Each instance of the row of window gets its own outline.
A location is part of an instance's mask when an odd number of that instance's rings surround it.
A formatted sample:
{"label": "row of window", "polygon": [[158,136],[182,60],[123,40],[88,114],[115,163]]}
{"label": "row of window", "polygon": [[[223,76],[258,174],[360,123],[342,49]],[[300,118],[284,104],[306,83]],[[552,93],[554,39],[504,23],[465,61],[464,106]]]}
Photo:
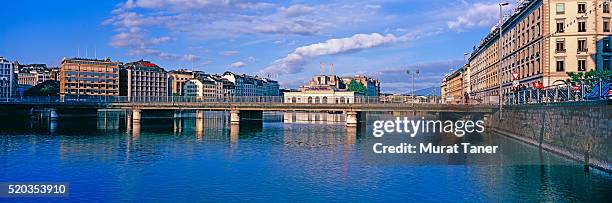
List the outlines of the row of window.
{"label": "row of window", "polygon": [[[350,103],[350,99],[343,97],[332,99],[332,102],[328,102],[328,98],[325,96],[321,97],[317,97],[319,96],[312,98],[314,97],[309,96],[307,99],[307,103]],[[296,103],[301,102],[302,98],[291,97],[291,103]]]}
{"label": "row of window", "polygon": [[[587,13],[587,7],[585,2],[578,2],[577,5],[577,13],[578,13],[582,14]],[[565,14],[566,9],[565,8],[565,3],[557,3],[556,6],[556,13],[559,14]],[[609,2],[603,2],[602,6],[601,4],[603,14],[604,13],[610,13],[610,7]]]}
{"label": "row of window", "polygon": [[[556,71],[559,72],[565,72],[565,61],[562,59],[558,59],[556,62]],[[578,59],[578,68],[577,66],[578,71],[586,71],[587,69],[587,63],[586,59]],[[611,65],[610,63],[610,59],[603,59],[602,63],[603,67],[602,66],[603,70],[610,70]]]}
{"label": "row of window", "polygon": [[[588,52],[587,42],[586,44],[587,39],[586,38],[582,38],[577,40],[578,44],[577,52]],[[566,39],[562,38],[556,40],[556,44],[555,51],[558,53],[562,53],[566,51],[565,46],[565,40]],[[603,49],[602,47],[603,52],[611,52],[610,41],[609,39],[603,39],[602,41]]]}
{"label": "row of window", "polygon": [[[584,19],[579,19],[578,22],[577,27],[578,25],[578,32],[587,32],[586,20]],[[559,33],[564,33],[565,31],[565,22],[562,20],[558,20],[556,24],[556,32]],[[610,32],[610,20],[608,19],[604,19],[602,24],[603,32]]]}

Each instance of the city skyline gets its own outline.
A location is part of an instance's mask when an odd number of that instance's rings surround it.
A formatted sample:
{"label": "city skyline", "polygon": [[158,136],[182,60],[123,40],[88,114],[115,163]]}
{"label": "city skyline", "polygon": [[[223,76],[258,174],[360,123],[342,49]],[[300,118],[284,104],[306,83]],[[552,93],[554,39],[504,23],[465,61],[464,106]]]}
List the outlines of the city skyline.
{"label": "city skyline", "polygon": [[[416,89],[436,87],[449,69],[461,66],[464,62],[462,53],[469,52],[497,21],[497,1],[365,1],[358,3],[347,1],[295,1],[288,3],[253,1],[175,1],[161,2],[149,0],[131,1],[107,1],[90,4],[74,1],[47,2],[21,1],[15,7],[28,8],[28,15],[18,9],[2,12],[3,25],[13,28],[0,31],[0,43],[7,45],[0,54],[13,61],[17,60],[23,63],[44,63],[57,67],[62,58],[79,56],[93,58],[111,57],[111,59],[126,62],[144,59],[153,61],[168,70],[184,68],[209,72],[223,72],[227,70],[239,73],[266,75],[278,75],[277,79],[283,87],[296,88],[303,84],[314,74],[319,74],[319,63],[335,63],[335,73],[339,75],[351,75],[360,74],[378,78],[381,82],[381,91],[389,93],[408,93],[411,88],[405,69],[419,67],[422,71]],[[36,44],[36,46],[19,46],[19,44]]]}

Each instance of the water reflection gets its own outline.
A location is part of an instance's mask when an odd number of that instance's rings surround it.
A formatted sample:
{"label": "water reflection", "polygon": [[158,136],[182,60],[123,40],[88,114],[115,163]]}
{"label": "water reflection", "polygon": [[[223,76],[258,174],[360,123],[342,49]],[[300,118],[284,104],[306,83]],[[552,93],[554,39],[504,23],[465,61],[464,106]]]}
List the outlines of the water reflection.
{"label": "water reflection", "polygon": [[[560,201],[606,201],[612,180],[609,175],[592,171],[586,173],[581,167],[552,165],[550,154],[505,138],[489,134],[471,137],[470,141],[490,144],[504,143],[525,154],[510,154],[503,156],[506,160],[531,158],[539,160],[542,164],[525,166],[519,165],[508,166],[498,165],[475,166],[471,165],[449,166],[445,165],[427,166],[400,165],[386,166],[364,164],[362,160],[364,151],[360,144],[371,138],[367,123],[353,128],[346,128],[342,114],[290,112],[272,112],[264,114],[264,122],[246,122],[230,126],[227,112],[202,112],[201,118],[196,118],[195,112],[167,113],[147,117],[147,112],[143,111],[143,119],[133,124],[128,114],[113,112],[98,113],[98,117],[62,117],[57,121],[52,122],[44,116],[36,115],[21,119],[6,119],[0,123],[0,164],[0,181],[57,180],[69,181],[77,190],[70,194],[72,201],[164,201],[170,192],[177,201],[200,199],[220,201],[231,199],[293,201],[387,201],[412,199],[419,201]],[[418,112],[401,113],[386,112],[367,114],[367,120],[384,119],[390,116],[438,117],[451,118],[457,115],[441,115]],[[428,140],[443,144],[452,144],[461,140]],[[462,159],[457,157],[450,161]]]}
{"label": "water reflection", "polygon": [[289,112],[283,112],[283,119],[284,123],[300,123],[323,124],[328,124],[345,123],[346,121],[344,114],[340,113],[320,113],[304,112],[300,112],[293,111]]}

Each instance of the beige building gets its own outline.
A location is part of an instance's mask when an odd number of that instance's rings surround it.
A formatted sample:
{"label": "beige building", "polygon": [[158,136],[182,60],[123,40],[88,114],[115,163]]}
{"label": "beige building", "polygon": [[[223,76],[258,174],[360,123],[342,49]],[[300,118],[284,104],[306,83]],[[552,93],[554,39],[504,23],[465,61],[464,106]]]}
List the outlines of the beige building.
{"label": "beige building", "polygon": [[440,102],[445,103],[445,99],[448,95],[448,86],[446,80],[447,82],[447,79],[448,75],[447,75],[442,79],[440,91],[440,94],[442,101]]}
{"label": "beige building", "polygon": [[36,85],[44,82],[51,79],[51,71],[47,68],[45,64],[19,64],[17,61],[13,64],[17,71],[17,81],[19,85],[35,86]]}
{"label": "beige building", "polygon": [[[532,1],[524,1],[517,8],[512,15],[504,20],[502,41],[498,41],[499,35],[498,25],[488,34],[474,50],[469,59],[470,71],[470,91],[473,99],[478,103],[498,103],[500,80],[502,84],[502,91],[506,93],[510,92],[513,82],[512,73],[519,73],[518,82],[531,88],[536,83],[540,83],[546,86],[557,84],[568,78],[566,72],[587,71],[594,69],[601,70],[605,69],[609,70],[610,64],[610,47],[609,43],[610,29],[610,0],[534,0]],[[501,77],[498,77],[500,63],[499,48],[500,44],[502,53],[501,72]]]}
{"label": "beige building", "polygon": [[185,94],[183,87],[184,87],[186,82],[193,79],[196,79],[196,73],[190,70],[174,70],[169,72],[169,76],[170,78],[169,80],[170,90],[169,94],[173,96],[184,96]]}
{"label": "beige building", "polygon": [[60,95],[77,95],[112,96],[119,96],[119,68],[121,64],[120,62],[114,62],[107,58],[102,60],[96,59],[72,58],[68,59],[64,58],[61,63],[60,74]]}
{"label": "beige building", "polygon": [[317,75],[312,78],[309,83],[300,87],[298,92],[284,92],[284,103],[354,103],[357,98],[355,92],[349,91],[346,88],[346,86],[341,78],[335,75]]}
{"label": "beige building", "polygon": [[463,95],[464,95],[463,80],[463,68],[461,68],[453,72],[446,77],[445,76],[446,82],[446,86],[445,97],[443,97],[444,104],[445,103],[457,104],[461,103]]}

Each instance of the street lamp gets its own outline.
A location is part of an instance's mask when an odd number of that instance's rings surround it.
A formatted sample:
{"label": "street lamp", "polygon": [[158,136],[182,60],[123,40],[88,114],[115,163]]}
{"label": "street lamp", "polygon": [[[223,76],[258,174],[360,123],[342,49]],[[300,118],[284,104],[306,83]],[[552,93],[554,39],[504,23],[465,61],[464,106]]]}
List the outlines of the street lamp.
{"label": "street lamp", "polygon": [[415,93],[414,82],[415,78],[419,73],[419,71],[418,66],[413,74],[412,75],[410,70],[406,70],[406,74],[411,75],[412,77],[412,94],[411,92],[412,101],[411,101],[413,108],[414,106],[414,97],[415,99],[414,95]]}
{"label": "street lamp", "polygon": [[502,117],[502,109],[503,103],[502,94],[502,74],[501,76],[502,70],[502,58],[503,60],[502,51],[502,43],[503,23],[503,6],[506,6],[510,4],[507,2],[503,2],[499,4],[499,35],[498,42],[499,60],[498,65],[499,63],[498,73],[499,91],[498,89],[499,101],[499,118],[501,121]]}
{"label": "street lamp", "polygon": [[[463,65],[465,66],[462,69],[461,76],[462,81],[461,86],[461,99],[462,99],[461,103],[464,104],[465,104],[465,100],[466,100],[465,96],[466,94],[464,89],[464,85],[465,81],[464,82],[465,74],[465,67],[467,66]],[[470,54],[466,52],[464,54],[464,60],[466,65],[467,64],[469,63],[467,56]]]}

